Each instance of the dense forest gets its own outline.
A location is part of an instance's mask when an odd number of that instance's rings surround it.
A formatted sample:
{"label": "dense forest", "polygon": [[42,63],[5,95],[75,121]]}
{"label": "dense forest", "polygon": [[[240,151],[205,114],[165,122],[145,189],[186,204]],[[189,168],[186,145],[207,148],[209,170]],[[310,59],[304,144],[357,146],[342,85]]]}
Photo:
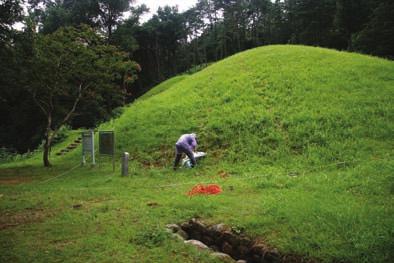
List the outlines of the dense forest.
{"label": "dense forest", "polygon": [[[210,63],[244,50],[263,45],[291,43],[326,47],[369,54],[390,59],[394,59],[394,0],[384,0],[200,0],[189,10],[180,13],[177,7],[161,7],[147,22],[141,23],[141,17],[150,10],[144,5],[137,6],[132,0],[0,0],[0,145],[2,153],[13,152],[24,153],[42,144],[49,155],[51,145],[61,134],[62,128],[68,125],[73,128],[92,127],[119,114],[120,107],[140,96],[154,85],[176,74],[195,71]],[[16,29],[15,23],[23,22],[23,29]]]}

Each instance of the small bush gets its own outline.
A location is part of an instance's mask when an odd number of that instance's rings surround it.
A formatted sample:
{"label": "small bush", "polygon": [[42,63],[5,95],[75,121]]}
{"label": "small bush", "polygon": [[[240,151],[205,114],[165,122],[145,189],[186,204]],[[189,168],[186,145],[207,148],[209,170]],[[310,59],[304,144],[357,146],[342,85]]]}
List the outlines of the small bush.
{"label": "small bush", "polygon": [[[69,125],[65,125],[61,127],[58,132],[54,138],[53,143],[53,145],[64,141],[68,136],[68,134],[72,129]],[[42,145],[41,143],[40,148]]]}
{"label": "small bush", "polygon": [[159,229],[143,229],[134,236],[130,239],[130,243],[134,243],[138,245],[147,247],[151,248],[157,246],[158,246],[164,242],[167,237],[167,235],[163,230]]}

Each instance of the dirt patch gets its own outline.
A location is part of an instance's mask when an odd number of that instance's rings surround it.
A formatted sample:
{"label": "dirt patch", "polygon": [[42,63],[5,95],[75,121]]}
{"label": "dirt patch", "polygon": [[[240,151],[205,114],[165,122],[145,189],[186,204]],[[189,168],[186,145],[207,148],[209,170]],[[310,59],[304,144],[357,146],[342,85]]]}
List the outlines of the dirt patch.
{"label": "dirt patch", "polygon": [[227,262],[262,263],[274,263],[278,262],[291,263],[311,263],[320,262],[317,260],[291,254],[285,254],[281,253],[276,249],[268,245],[260,239],[253,239],[243,234],[238,230],[227,226],[223,224],[211,225],[207,225],[200,220],[192,219],[187,222],[179,224],[173,224],[167,225],[167,228],[173,232],[180,239],[186,240],[185,243],[193,245],[200,249],[209,249],[213,251],[212,255]]}
{"label": "dirt patch", "polygon": [[22,225],[42,222],[48,217],[53,215],[47,211],[43,209],[26,209],[26,210],[15,213],[7,212],[0,215],[0,230],[4,230],[5,229]]}
{"label": "dirt patch", "polygon": [[29,183],[33,180],[31,178],[23,177],[13,177],[11,178],[0,178],[0,185],[17,185],[25,183]]}

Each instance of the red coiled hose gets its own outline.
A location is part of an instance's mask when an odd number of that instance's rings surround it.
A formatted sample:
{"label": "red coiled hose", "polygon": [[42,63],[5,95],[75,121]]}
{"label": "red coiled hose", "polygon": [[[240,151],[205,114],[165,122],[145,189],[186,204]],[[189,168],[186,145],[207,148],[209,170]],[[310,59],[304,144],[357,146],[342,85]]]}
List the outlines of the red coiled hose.
{"label": "red coiled hose", "polygon": [[214,195],[218,194],[222,192],[222,190],[220,186],[215,184],[211,184],[204,186],[203,184],[199,184],[195,186],[188,192],[188,196],[201,195]]}

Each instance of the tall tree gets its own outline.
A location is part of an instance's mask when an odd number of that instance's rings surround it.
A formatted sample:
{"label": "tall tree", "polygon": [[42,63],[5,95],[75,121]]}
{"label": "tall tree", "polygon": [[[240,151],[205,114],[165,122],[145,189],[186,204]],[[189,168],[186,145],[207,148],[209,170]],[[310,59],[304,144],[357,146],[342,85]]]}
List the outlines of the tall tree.
{"label": "tall tree", "polygon": [[23,19],[22,14],[22,5],[21,7],[22,1],[20,0],[1,0],[0,3],[0,44],[4,43],[10,38],[10,34],[13,30],[12,27],[14,23],[22,20]]}
{"label": "tall tree", "polygon": [[132,57],[133,52],[137,50],[139,47],[138,43],[135,37],[136,33],[139,29],[140,25],[140,18],[144,13],[150,12],[146,5],[142,5],[131,8],[131,14],[123,23],[119,25],[115,32],[113,33],[112,42],[123,50],[130,53]]}
{"label": "tall tree", "polygon": [[366,24],[369,20],[373,9],[377,7],[377,1],[373,0],[336,0],[336,10],[334,20],[333,36],[335,43],[333,43],[334,47],[340,49],[351,49],[352,41],[352,35],[358,32],[364,28]]}
{"label": "tall tree", "polygon": [[113,31],[116,26],[121,22],[123,13],[130,10],[130,6],[135,0],[98,0],[99,10],[99,19],[103,28],[107,34],[108,39],[111,40]]}
{"label": "tall tree", "polygon": [[41,140],[34,135],[41,129],[41,118],[34,114],[35,108],[32,100],[21,87],[21,75],[25,69],[25,59],[31,55],[31,45],[32,37],[26,32],[21,32],[14,29],[13,26],[16,22],[22,21],[22,6],[23,1],[14,1],[6,0],[0,2],[0,124],[0,147],[6,147],[13,151],[25,152],[30,148],[32,148]]}
{"label": "tall tree", "polygon": [[374,11],[371,19],[365,27],[358,34],[354,35],[353,40],[353,48],[358,51],[367,53],[388,58],[394,59],[394,3],[390,0],[383,0],[379,5]]}
{"label": "tall tree", "polygon": [[186,45],[187,39],[187,32],[186,23],[183,15],[179,13],[176,7],[165,6],[164,8],[159,8],[157,14],[153,16],[150,20],[143,24],[136,32],[136,38],[141,48],[134,54],[136,60],[141,62],[142,70],[141,77],[145,79],[148,75],[150,85],[156,83],[176,74],[185,69],[186,68],[178,63],[181,58],[179,53],[181,46]]}
{"label": "tall tree", "polygon": [[99,5],[97,0],[83,0],[85,1],[74,0],[52,1],[44,0],[40,6],[38,1],[34,3],[35,10],[31,11],[40,20],[41,24],[41,31],[44,33],[51,33],[55,31],[61,27],[70,26],[77,26],[83,24],[88,25],[92,27],[98,27],[99,25],[97,21],[99,14]]}
{"label": "tall tree", "polygon": [[330,32],[332,28],[333,20],[335,13],[335,0],[323,0],[319,1],[311,0],[288,0],[286,8],[288,19],[291,24],[291,28],[293,35],[291,40],[293,43],[297,43],[310,45],[329,46],[330,38]]}
{"label": "tall tree", "polygon": [[205,29],[206,25],[204,22],[204,16],[201,11],[201,10],[195,7],[188,10],[184,13],[185,27],[187,34],[188,40],[190,43],[189,47],[190,51],[186,55],[188,60],[191,65],[197,65],[201,63],[206,61],[207,57],[200,53],[200,42],[199,40],[200,36]]}
{"label": "tall tree", "polygon": [[92,29],[85,27],[78,29],[68,27],[44,36],[38,35],[35,44],[34,54],[29,64],[30,71],[28,73],[29,82],[26,88],[46,118],[45,140],[43,152],[43,158],[44,166],[50,166],[49,154],[52,142],[61,127],[70,121],[76,112],[80,100],[85,96],[99,96],[109,90],[112,95],[122,93],[122,89],[113,82],[119,79],[131,82],[135,79],[135,72],[137,64],[128,60],[127,55],[120,52],[113,46],[105,45],[102,39]]}

